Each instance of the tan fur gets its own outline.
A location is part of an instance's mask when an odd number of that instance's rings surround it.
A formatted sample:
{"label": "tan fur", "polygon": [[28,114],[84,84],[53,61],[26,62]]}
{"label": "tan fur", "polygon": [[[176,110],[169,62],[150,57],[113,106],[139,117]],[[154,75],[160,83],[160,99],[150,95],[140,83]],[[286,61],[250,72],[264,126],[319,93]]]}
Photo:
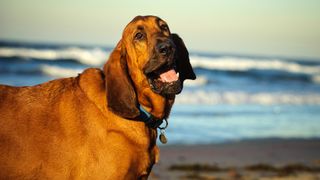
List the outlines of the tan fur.
{"label": "tan fur", "polygon": [[155,136],[156,132],[146,127],[143,122],[128,121],[109,112],[106,108],[105,92],[103,75],[99,69],[88,69],[78,77],[53,81],[34,87],[17,88],[1,86],[0,107],[1,130],[0,139],[1,154],[0,159],[0,175],[1,179],[99,179],[135,179],[141,175],[147,174],[150,163],[154,163],[156,148],[149,151],[150,137]]}
{"label": "tan fur", "polygon": [[[134,117],[130,119],[123,117],[113,110],[110,103],[117,103],[118,99],[121,100],[120,94],[124,94],[124,102],[137,102],[145,107],[154,117],[163,118],[168,116],[175,98],[167,98],[153,92],[150,88],[142,69],[150,57],[150,46],[156,46],[152,36],[160,30],[155,24],[156,17],[148,16],[131,22],[125,29],[121,40],[111,55],[103,70],[90,68],[86,70],[77,77],[68,78],[55,80],[35,86],[25,87],[13,87],[0,85],[0,179],[54,179],[58,180],[67,179],[140,179],[147,178],[153,165],[159,159],[159,150],[156,145],[157,131],[149,127],[138,119],[136,107],[130,108],[133,104],[127,103],[132,114],[125,112],[119,112]],[[150,43],[137,46],[132,45],[132,34],[138,22],[143,24],[149,32]],[[127,84],[120,84],[127,80]]]}

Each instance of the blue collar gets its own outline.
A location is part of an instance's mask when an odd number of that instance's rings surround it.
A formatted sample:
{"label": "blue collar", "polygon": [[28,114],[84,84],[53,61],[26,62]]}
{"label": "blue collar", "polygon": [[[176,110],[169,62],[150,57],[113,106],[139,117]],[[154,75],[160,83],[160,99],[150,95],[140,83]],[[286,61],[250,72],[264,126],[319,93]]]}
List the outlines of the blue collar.
{"label": "blue collar", "polygon": [[[139,118],[141,121],[145,122],[146,125],[151,128],[156,129],[158,128],[163,129],[159,127],[163,122],[163,119],[159,119],[154,117],[153,115],[148,112],[140,105],[139,104],[139,109],[140,113]],[[167,127],[167,124],[166,125]]]}

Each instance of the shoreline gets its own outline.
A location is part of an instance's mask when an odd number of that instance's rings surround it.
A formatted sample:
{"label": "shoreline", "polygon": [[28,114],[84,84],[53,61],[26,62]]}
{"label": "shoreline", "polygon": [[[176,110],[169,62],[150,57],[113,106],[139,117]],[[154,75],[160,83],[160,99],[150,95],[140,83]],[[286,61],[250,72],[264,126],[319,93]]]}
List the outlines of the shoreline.
{"label": "shoreline", "polygon": [[[314,139],[259,139],[247,140],[214,144],[188,145],[166,145],[160,146],[160,160],[158,164],[154,165],[150,179],[220,179],[230,179],[230,174],[241,174],[243,179],[251,179],[247,177],[253,176],[259,179],[267,174],[269,179],[276,178],[279,174],[278,170],[284,167],[293,166],[299,169],[291,174],[286,174],[293,180],[293,175],[299,179],[307,179],[310,177],[320,178],[320,139],[316,138]],[[247,171],[248,167],[257,166],[262,166],[266,168],[274,168],[273,173],[267,170],[261,169],[257,172]],[[229,169],[225,171],[209,171],[210,168]],[[307,171],[302,169],[310,167],[318,171]],[[188,178],[186,176],[191,174],[198,175]],[[200,178],[204,176],[208,178]]]}

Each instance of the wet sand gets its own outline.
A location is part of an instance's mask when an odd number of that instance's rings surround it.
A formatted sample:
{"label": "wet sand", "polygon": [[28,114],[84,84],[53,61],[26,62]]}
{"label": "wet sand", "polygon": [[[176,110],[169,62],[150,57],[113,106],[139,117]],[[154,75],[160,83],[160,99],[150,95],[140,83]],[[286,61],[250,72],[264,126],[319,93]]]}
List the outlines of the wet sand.
{"label": "wet sand", "polygon": [[309,140],[301,139],[265,139],[263,140],[252,140],[219,144],[203,145],[166,145],[160,146],[160,162],[154,166],[150,179],[320,179],[320,139],[313,139]]}

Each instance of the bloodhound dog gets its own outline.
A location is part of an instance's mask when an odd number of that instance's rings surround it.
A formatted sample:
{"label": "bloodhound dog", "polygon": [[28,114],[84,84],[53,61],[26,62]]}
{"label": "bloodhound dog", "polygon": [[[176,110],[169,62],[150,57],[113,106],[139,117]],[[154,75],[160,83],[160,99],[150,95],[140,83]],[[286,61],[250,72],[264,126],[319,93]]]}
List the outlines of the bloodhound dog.
{"label": "bloodhound dog", "polygon": [[157,130],[163,119],[167,119],[175,99],[175,95],[181,92],[184,80],[196,78],[189,61],[188,52],[181,38],[175,34],[171,34],[166,22],[156,16],[136,16],[125,28],[121,39],[111,54],[103,69],[104,70],[89,68],[76,77],[60,79],[29,87],[13,87],[4,85],[0,85],[0,179],[96,179],[146,179],[159,157],[159,151],[156,144]]}

